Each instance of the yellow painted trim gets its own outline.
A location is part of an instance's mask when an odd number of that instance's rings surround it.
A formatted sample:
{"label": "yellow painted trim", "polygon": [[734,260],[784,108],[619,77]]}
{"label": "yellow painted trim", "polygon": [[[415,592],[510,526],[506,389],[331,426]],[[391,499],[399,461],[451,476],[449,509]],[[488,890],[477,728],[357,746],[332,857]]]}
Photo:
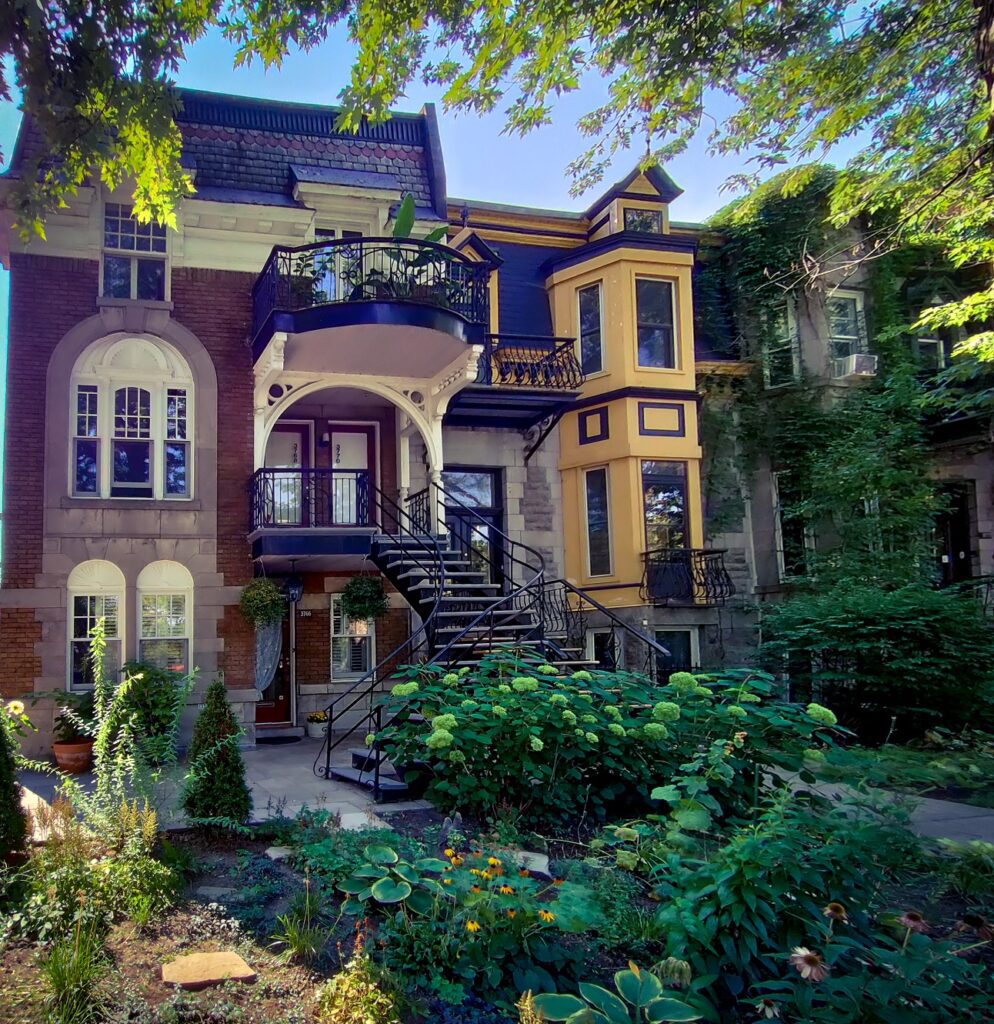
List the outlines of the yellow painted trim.
{"label": "yellow painted trim", "polygon": [[703,360],[696,363],[696,369],[699,376],[708,375],[746,377],[752,373],[753,364],[742,361],[709,361]]}

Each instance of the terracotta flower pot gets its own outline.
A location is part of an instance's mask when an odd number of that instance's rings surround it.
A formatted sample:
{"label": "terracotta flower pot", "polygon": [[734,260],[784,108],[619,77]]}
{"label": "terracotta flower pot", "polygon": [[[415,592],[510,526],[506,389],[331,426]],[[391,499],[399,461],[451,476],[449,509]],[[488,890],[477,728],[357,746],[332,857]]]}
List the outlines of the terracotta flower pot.
{"label": "terracotta flower pot", "polygon": [[53,752],[59,769],[74,774],[79,774],[88,771],[92,765],[93,757],[93,739],[88,739],[65,743],[53,743]]}

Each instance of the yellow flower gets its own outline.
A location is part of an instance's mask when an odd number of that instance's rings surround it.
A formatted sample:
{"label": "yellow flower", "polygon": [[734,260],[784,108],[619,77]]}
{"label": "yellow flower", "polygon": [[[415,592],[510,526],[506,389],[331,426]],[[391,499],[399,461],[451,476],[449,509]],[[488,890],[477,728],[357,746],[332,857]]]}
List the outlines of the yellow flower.
{"label": "yellow flower", "polygon": [[489,871],[483,871],[480,877],[485,880],[489,881],[495,876]]}
{"label": "yellow flower", "polygon": [[509,895],[514,894],[514,888],[508,885],[502,885],[499,890],[500,894]]}
{"label": "yellow flower", "polygon": [[473,885],[470,890],[474,893],[479,893],[482,891],[480,886],[478,885]]}
{"label": "yellow flower", "polygon": [[555,920],[555,916],[552,912],[544,910],[540,910],[538,913],[539,918],[544,922],[549,923]]}
{"label": "yellow flower", "polygon": [[488,864],[492,867],[497,867],[501,866],[502,862],[499,858],[494,857],[490,857],[488,860]]}
{"label": "yellow flower", "polygon": [[25,708],[24,704],[17,700],[13,700],[8,703],[7,708],[8,712],[12,715],[19,716],[24,714]]}
{"label": "yellow flower", "polygon": [[453,857],[457,854],[453,848],[446,848],[444,851],[444,854],[448,859]]}
{"label": "yellow flower", "polygon": [[507,916],[512,919],[516,917],[517,910],[509,909],[507,912]]}
{"label": "yellow flower", "polygon": [[452,866],[456,867],[460,867],[464,862],[464,858],[458,855],[450,857]]}
{"label": "yellow flower", "polygon": [[471,933],[475,933],[481,930],[481,926],[478,921],[473,920],[469,920],[466,924],[466,929]]}
{"label": "yellow flower", "polygon": [[518,873],[520,877],[525,878],[530,877],[530,873],[529,869],[525,868],[521,868]]}
{"label": "yellow flower", "polygon": [[474,868],[472,869],[468,869],[470,870],[470,874],[475,876],[479,876],[483,873],[478,869]]}
{"label": "yellow flower", "polygon": [[442,884],[445,885],[450,885],[453,883],[452,882],[451,878],[443,878],[442,880]]}

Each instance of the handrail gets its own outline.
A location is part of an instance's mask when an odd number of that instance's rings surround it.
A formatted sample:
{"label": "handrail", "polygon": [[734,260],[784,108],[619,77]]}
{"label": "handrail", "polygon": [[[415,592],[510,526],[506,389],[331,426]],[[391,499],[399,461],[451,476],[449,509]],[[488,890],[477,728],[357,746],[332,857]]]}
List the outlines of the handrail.
{"label": "handrail", "polygon": [[296,529],[308,527],[371,526],[369,503],[369,470],[356,469],[300,467],[291,468],[263,467],[255,472],[250,480],[252,529]]}
{"label": "handrail", "polygon": [[[627,622],[587,593],[565,579],[558,578],[547,581],[545,588],[543,613],[545,612],[554,589],[559,588],[576,596],[582,605],[587,605],[607,618],[611,624],[612,630],[619,628],[647,648],[643,671],[648,675],[655,674],[647,668],[651,663],[653,654],[669,658],[671,652],[662,644],[646,633]],[[576,609],[577,614],[582,614],[586,610],[581,607]],[[552,617],[546,615],[546,622]],[[564,594],[564,601],[568,599]]]}
{"label": "handrail", "polygon": [[646,551],[643,556],[644,566],[641,595],[644,600],[661,601],[673,601],[711,605],[722,604],[735,593],[735,586],[724,564],[726,549],[680,548],[659,548]]}
{"label": "handrail", "polygon": [[[407,651],[413,652],[423,639],[430,648],[434,646],[435,621],[441,606],[440,597],[444,591],[446,578],[445,563],[438,535],[432,531],[425,533],[410,529],[407,524],[412,522],[406,511],[371,483],[370,488],[375,497],[379,514],[380,529],[386,532],[387,512],[400,536],[413,539],[417,544],[413,551],[405,548],[405,552],[413,563],[423,570],[427,579],[436,581],[433,606],[417,630],[351,686],[333,697],[327,708],[328,718],[324,743],[318,752],[313,765],[314,774],[329,778],[331,767],[331,752],[341,742],[355,731],[355,726],[336,742],[333,738],[333,724],[336,716],[344,715],[367,697],[371,699],[383,670]],[[378,717],[378,710],[371,706],[362,721],[372,722]],[[431,556],[429,566],[424,564],[425,554]],[[325,763],[322,769],[317,768],[323,754]],[[377,763],[377,786],[379,768]],[[348,703],[341,705],[349,697]]]}
{"label": "handrail", "polygon": [[478,364],[477,383],[498,386],[516,386],[540,388],[550,390],[575,391],[582,387],[585,377],[576,355],[576,341],[572,338],[502,333],[485,335],[484,348]]}
{"label": "handrail", "polygon": [[489,287],[490,263],[470,259],[465,253],[443,244],[425,240],[362,236],[334,239],[296,246],[274,246],[252,288],[253,336],[257,335],[273,311],[287,312],[338,303],[372,301],[401,301],[425,304],[449,311],[476,325],[489,322]]}

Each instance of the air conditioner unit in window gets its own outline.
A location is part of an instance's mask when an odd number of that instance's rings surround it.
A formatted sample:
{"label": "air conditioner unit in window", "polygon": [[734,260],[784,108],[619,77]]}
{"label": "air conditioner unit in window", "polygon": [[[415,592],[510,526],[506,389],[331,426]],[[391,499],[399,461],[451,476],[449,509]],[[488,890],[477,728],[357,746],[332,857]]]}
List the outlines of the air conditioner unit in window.
{"label": "air conditioner unit in window", "polygon": [[834,379],[846,380],[876,376],[878,360],[877,355],[866,353],[858,353],[834,360]]}

